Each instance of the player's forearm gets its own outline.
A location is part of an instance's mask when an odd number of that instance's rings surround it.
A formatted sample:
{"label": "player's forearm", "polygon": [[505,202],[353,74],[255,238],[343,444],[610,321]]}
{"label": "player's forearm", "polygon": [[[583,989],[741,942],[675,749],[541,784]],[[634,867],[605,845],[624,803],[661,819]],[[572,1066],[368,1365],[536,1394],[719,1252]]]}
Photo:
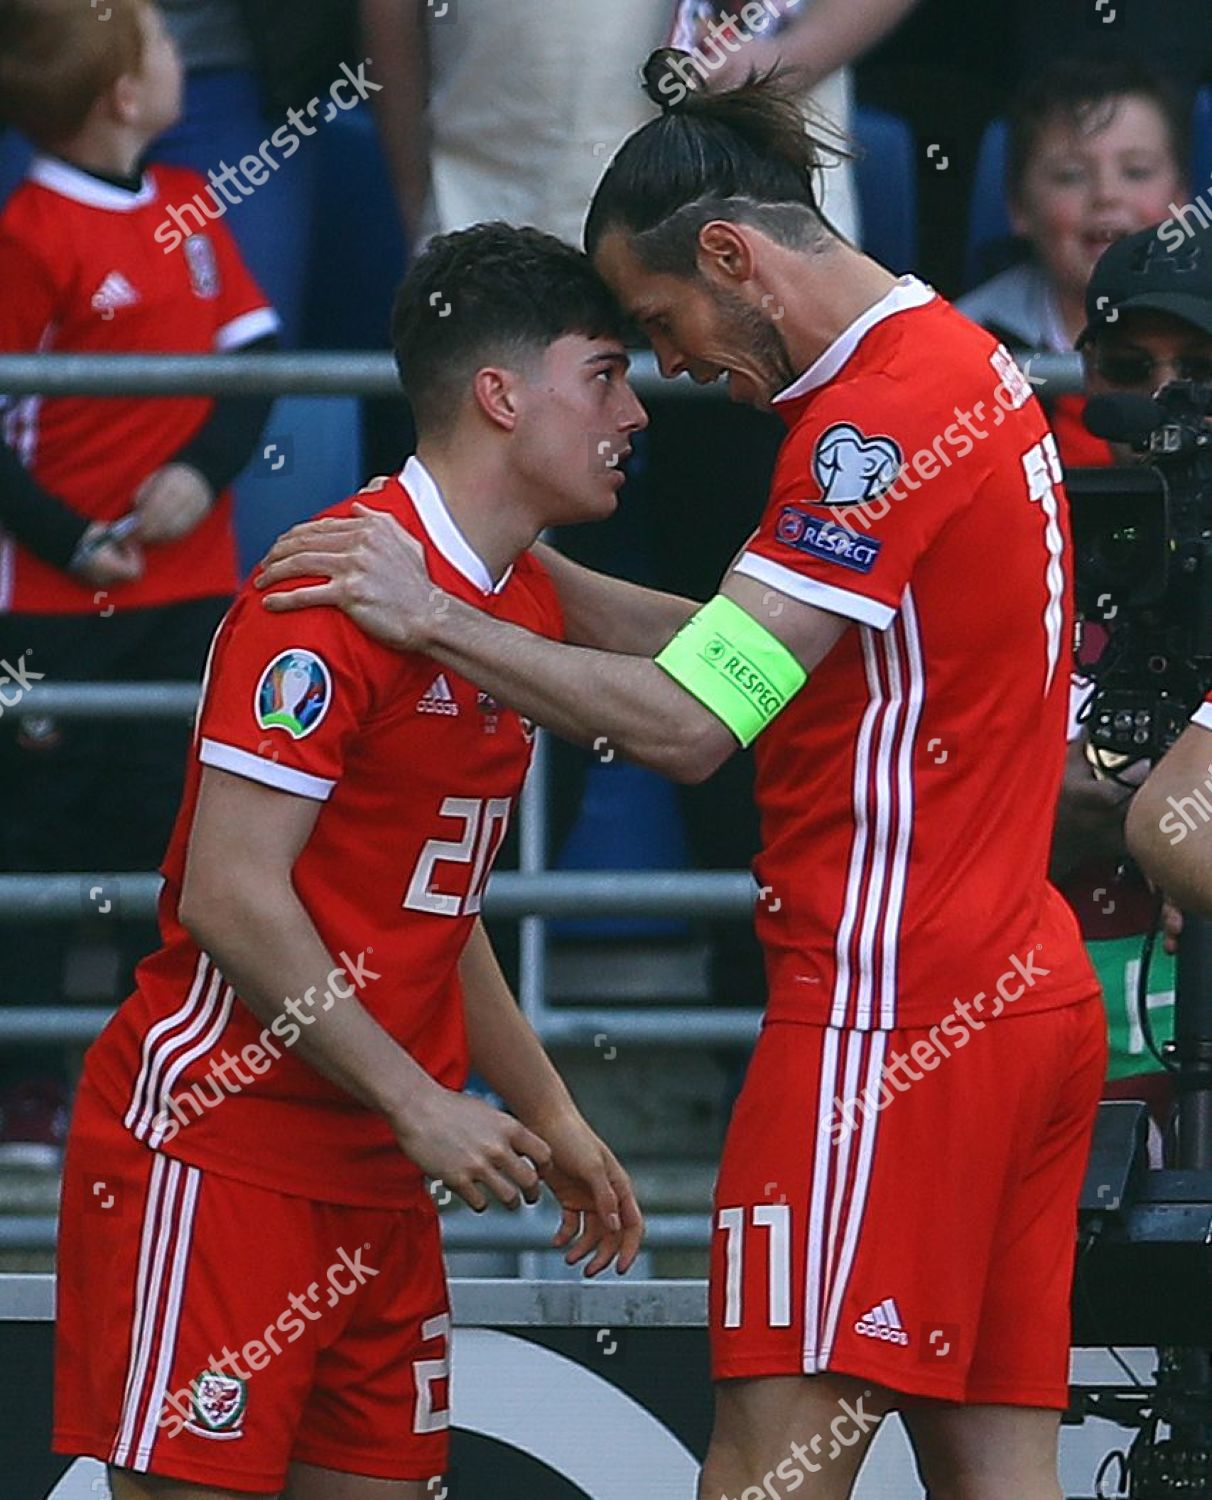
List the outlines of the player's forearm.
{"label": "player's forearm", "polygon": [[544,1125],[577,1111],[570,1093],[519,1007],[501,971],[482,923],[477,922],[459,963],[471,1066],[483,1077],[521,1121],[541,1134]]}
{"label": "player's forearm", "polygon": [[706,730],[719,724],[649,658],[613,654],[556,642],[493,618],[446,595],[435,596],[422,649],[534,721],[573,741],[591,745],[603,739],[629,759],[680,781],[702,781],[719,763],[704,759]]}
{"label": "player's forearm", "polygon": [[1166,822],[1167,816],[1174,816],[1164,803],[1160,808],[1142,800],[1138,807],[1135,802],[1128,816],[1127,837],[1130,850],[1144,872],[1163,891],[1170,902],[1184,912],[1212,919],[1212,829],[1200,827],[1181,838],[1183,824]]}
{"label": "player's forearm", "polygon": [[360,15],[366,51],[373,60],[372,74],[383,90],[373,96],[372,105],[381,143],[407,234],[416,235],[430,186],[430,151],[427,121],[428,73],[427,43],[423,21],[424,0],[361,0]]}
{"label": "player's forearm", "polygon": [[1212,746],[1212,737],[1203,729],[1188,729],[1135,795],[1127,815],[1126,834],[1128,848],[1147,876],[1161,888],[1172,903],[1184,911],[1204,917],[1212,917],[1212,824],[1206,822],[1196,794],[1202,794],[1212,765],[1205,742]]}
{"label": "player's forearm", "polygon": [[[250,880],[246,889],[236,874],[224,882],[224,891],[184,889],[181,904],[181,920],[215,963],[250,1011],[310,1066],[365,1105],[396,1121],[406,1111],[410,1098],[434,1085],[428,1075],[368,1012],[359,1000],[353,976],[329,952],[288,883],[279,888],[263,880]],[[357,969],[361,954],[350,959]]]}
{"label": "player's forearm", "polygon": [[591,570],[567,558],[543,543],[533,549],[553,579],[564,615],[567,637],[572,643],[607,651],[653,657],[662,649],[700,606],[696,601],[647,588]]}

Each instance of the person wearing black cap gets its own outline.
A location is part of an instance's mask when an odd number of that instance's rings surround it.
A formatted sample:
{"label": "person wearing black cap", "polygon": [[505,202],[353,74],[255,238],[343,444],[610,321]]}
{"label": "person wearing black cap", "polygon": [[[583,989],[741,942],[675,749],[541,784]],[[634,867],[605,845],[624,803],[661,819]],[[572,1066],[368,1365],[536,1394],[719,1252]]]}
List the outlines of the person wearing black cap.
{"label": "person wearing black cap", "polygon": [[1129,461],[1130,455],[1091,433],[1083,423],[1087,397],[1114,392],[1149,396],[1172,379],[1212,380],[1212,231],[1198,229],[1174,249],[1163,233],[1164,225],[1145,228],[1112,243],[1096,263],[1085,293],[1086,324],[1075,342],[1084,359],[1084,393],[1056,398],[1049,411],[1065,467],[1100,466]]}
{"label": "person wearing black cap", "polygon": [[1200,228],[1188,233],[1176,247],[1162,234],[1163,226],[1155,226],[1127,237],[1110,246],[1097,263],[1086,294],[1087,323],[1076,343],[1085,361],[1087,394],[1128,393],[1149,396],[1174,379],[1212,382],[1212,230]]}
{"label": "person wearing black cap", "polygon": [[[1150,1155],[1161,1165],[1161,1139],[1173,1104],[1168,1075],[1151,1063],[1136,1018],[1135,979],[1142,935],[1152,927],[1156,898],[1133,866],[1125,863],[1125,822],[1135,798],[1121,783],[1142,784],[1150,771],[1146,762],[1119,770],[1115,782],[1100,775],[1087,753],[1087,739],[1075,712],[1053,847],[1052,876],[1078,915],[1088,952],[1101,980],[1109,1024],[1111,1050],[1106,1097],[1145,1099],[1155,1120]],[[1124,394],[1148,397],[1172,380],[1212,381],[1212,230],[1198,229],[1176,245],[1163,224],[1142,230],[1109,246],[1096,265],[1086,293],[1087,323],[1076,341],[1085,361],[1085,395]],[[1098,438],[1079,425],[1085,398],[1074,396],[1057,405],[1052,414],[1063,457],[1071,464],[1119,464],[1136,461],[1128,447]],[[1172,1023],[1173,956],[1157,953],[1150,973],[1150,1008],[1156,1034],[1165,1037]],[[1098,626],[1086,628],[1081,658],[1094,660],[1103,645],[1104,635]],[[1079,711],[1091,688],[1081,676],[1074,681],[1073,706]]]}

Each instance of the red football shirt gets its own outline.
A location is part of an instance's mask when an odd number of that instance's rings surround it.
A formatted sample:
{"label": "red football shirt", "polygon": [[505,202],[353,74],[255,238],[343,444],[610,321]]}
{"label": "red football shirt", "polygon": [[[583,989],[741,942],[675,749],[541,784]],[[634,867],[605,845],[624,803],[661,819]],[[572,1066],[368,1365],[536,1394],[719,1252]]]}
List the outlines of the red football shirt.
{"label": "red football shirt", "polygon": [[[322,940],[352,978],[365,976],[360,1002],[433,1077],[455,1090],[465,1082],[466,1044],[457,965],[530,760],[533,726],[454,673],[421,656],[393,652],[364,636],[339,610],[317,609],[283,617],[268,612],[247,584],[215,636],[183,805],[166,858],[160,912],[163,946],[137,970],[137,986],[89,1052],[86,1071],[137,1138],[189,1164],[285,1192],[354,1205],[403,1204],[423,1190],[419,1170],[402,1155],[383,1117],[359,1104],[291,1052],[313,1004],[299,995],[270,1029],[252,1015],[177,919],[177,905],[203,764],[323,803],[311,837],[293,869],[293,882]],[[421,541],[434,582],[496,617],[557,638],[563,621],[553,586],[539,563],[525,554],[494,590],[486,568],[457,529],[428,471],[415,459],[368,502],[393,514]],[[328,513],[349,514],[349,500]],[[230,1056],[243,1061],[222,1075]]]}
{"label": "red football shirt", "polygon": [[[246,267],[225,224],[217,220],[170,253],[155,239],[169,204],[186,202],[208,185],[190,170],[157,166],[146,173],[137,192],[127,191],[53,158],[37,158],[0,217],[0,353],[207,353],[233,350],[275,331],[279,321]],[[42,485],[89,518],[112,520],[130,510],[136,489],[196,435],[214,407],[210,397],[26,397],[0,398],[2,435]],[[224,494],[195,531],[171,544],[146,548],[144,577],[113,589],[107,602],[120,610],[234,593],[238,579],[230,494]],[[0,532],[0,610],[27,613],[96,613],[96,587],[42,561]]]}
{"label": "red football shirt", "polygon": [[776,403],[791,429],[778,461],[771,502],[737,569],[774,590],[855,621],[799,694],[757,743],[758,797],[763,823],[758,927],[767,955],[773,1016],[865,1029],[933,1025],[954,1006],[984,994],[983,1016],[998,1014],[1017,989],[1013,1014],[1065,1004],[1097,991],[1072,913],[1045,877],[1064,754],[1072,629],[1067,512],[1055,442],[1030,387],[1004,348],[920,283],[907,277],[844,334]]}

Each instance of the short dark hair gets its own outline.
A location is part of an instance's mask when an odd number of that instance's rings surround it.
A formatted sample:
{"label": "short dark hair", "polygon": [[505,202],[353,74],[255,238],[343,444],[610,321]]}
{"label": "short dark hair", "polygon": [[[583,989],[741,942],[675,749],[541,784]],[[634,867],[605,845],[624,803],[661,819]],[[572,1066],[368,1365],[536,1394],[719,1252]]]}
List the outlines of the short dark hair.
{"label": "short dark hair", "polygon": [[666,111],[630,136],[611,163],[596,192],[586,223],[586,247],[592,256],[607,233],[620,229],[629,235],[638,260],[651,271],[687,276],[695,272],[699,232],[704,224],[719,219],[752,224],[783,245],[805,249],[823,240],[828,229],[820,211],[814,180],[827,154],[848,155],[842,136],[835,145],[810,132],[804,111],[778,73],[754,74],[737,88],[710,93],[692,72],[692,55],[667,47],[651,55],[644,71],[647,93]]}
{"label": "short dark hair", "polygon": [[1147,66],[1127,58],[1074,57],[1059,60],[1028,79],[1017,93],[1010,108],[1007,165],[1007,190],[1013,199],[1020,194],[1029,164],[1043,131],[1059,116],[1080,129],[1097,125],[1100,110],[1126,95],[1144,98],[1157,108],[1165,120],[1176,162],[1183,177],[1189,176],[1191,161],[1191,125],[1190,100],[1168,79]]}
{"label": "short dark hair", "polygon": [[490,222],[433,239],[410,270],[396,297],[392,317],[392,341],[400,378],[421,432],[440,432],[452,425],[473,373],[490,359],[528,363],[561,338],[571,334],[622,339],[626,322],[613,296],[584,254],[554,237],[534,229]]}

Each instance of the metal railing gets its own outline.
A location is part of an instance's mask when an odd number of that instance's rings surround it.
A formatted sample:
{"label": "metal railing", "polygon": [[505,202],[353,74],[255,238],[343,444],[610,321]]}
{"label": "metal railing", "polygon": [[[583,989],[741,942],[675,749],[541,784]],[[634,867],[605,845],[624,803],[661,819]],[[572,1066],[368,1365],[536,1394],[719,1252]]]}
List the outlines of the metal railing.
{"label": "metal railing", "polygon": [[[748,1044],[756,1034],[758,1015],[753,1009],[554,1009],[547,1004],[544,983],[547,919],[566,917],[696,917],[742,920],[750,916],[757,891],[748,872],[552,872],[545,865],[548,770],[544,735],[539,735],[534,767],[522,797],[520,871],[495,874],[486,889],[486,915],[521,922],[520,1000],[540,1035],[550,1044],[590,1046],[604,1030],[622,1041],[708,1046]],[[97,871],[61,874],[0,874],[0,919],[53,923],[91,916],[154,919],[160,883],[155,874]],[[189,718],[196,711],[199,689],[183,684],[60,684],[41,682],[29,692],[29,709],[40,715],[64,718]],[[105,1007],[0,1007],[0,1044],[31,1045],[55,1041],[85,1042],[97,1034],[110,1014]]]}
{"label": "metal railing", "polygon": [[[551,1240],[559,1224],[559,1214],[549,1203],[530,1211],[513,1212],[494,1206],[482,1216],[462,1208],[441,1214],[444,1252],[498,1250],[512,1253],[551,1252]],[[711,1225],[710,1214],[659,1213],[646,1217],[644,1244],[645,1250],[704,1250],[710,1245]],[[57,1243],[58,1219],[50,1215],[0,1215],[0,1253],[47,1251]]]}
{"label": "metal railing", "polygon": [[[749,1044],[758,1029],[758,1011],[705,1008],[552,1009],[546,998],[547,919],[564,916],[696,916],[737,920],[749,916],[757,893],[748,872],[687,873],[553,872],[545,868],[549,760],[542,734],[520,806],[521,869],[493,877],[486,894],[487,915],[520,920],[520,1004],[548,1045],[592,1045],[604,1032],[622,1041],[707,1046]],[[368,353],[197,355],[48,355],[0,357],[0,390],[10,395],[399,395],[398,377],[390,355]],[[154,914],[159,881],[155,874],[0,875],[0,918],[53,922],[106,911],[145,917]],[[37,713],[62,718],[148,718],[189,716],[196,706],[197,689],[179,684],[102,685],[41,683],[35,688]],[[0,1008],[0,1044],[81,1043],[94,1037],[112,1012],[104,1007]],[[450,1248],[540,1249],[549,1235],[532,1218],[454,1216],[446,1227]],[[697,387],[686,378],[665,383],[648,353],[634,360],[632,380],[641,396],[721,400],[721,387]],[[1035,387],[1050,395],[1080,390],[1082,364],[1076,355],[1041,355],[1024,363]],[[665,1214],[650,1221],[649,1246],[682,1248],[706,1244],[709,1224],[700,1216]],[[53,1218],[0,1217],[0,1249],[50,1247],[56,1230]]]}
{"label": "metal railing", "polygon": [[[0,391],[10,395],[166,396],[183,394],[225,396],[261,394],[284,395],[401,396],[399,378],[391,355],[353,352],[315,353],[298,352],[201,355],[84,355],[62,354],[0,356]],[[1048,397],[1081,391],[1082,365],[1078,354],[1034,354],[1019,361],[1039,393]],[[673,381],[662,380],[653,355],[645,351],[633,355],[631,382],[642,397],[726,399],[721,385],[698,387],[685,376]]]}

